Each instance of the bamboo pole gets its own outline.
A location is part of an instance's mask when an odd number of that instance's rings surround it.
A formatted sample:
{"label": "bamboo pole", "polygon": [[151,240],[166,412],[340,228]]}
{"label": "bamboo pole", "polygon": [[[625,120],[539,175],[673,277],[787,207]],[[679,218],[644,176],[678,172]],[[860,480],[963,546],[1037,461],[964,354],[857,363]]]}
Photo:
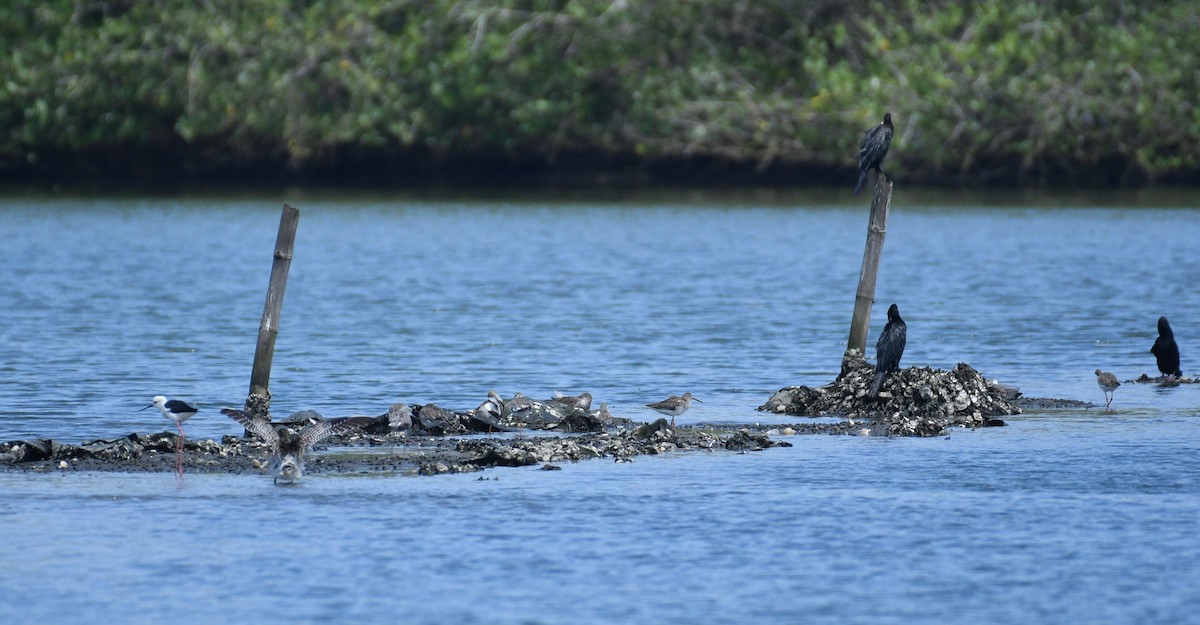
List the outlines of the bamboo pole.
{"label": "bamboo pole", "polygon": [[849,337],[846,352],[843,358],[843,371],[847,359],[856,353],[860,358],[865,355],[866,344],[879,264],[886,232],[893,183],[882,175],[877,175],[875,183],[869,221],[867,237],[857,290]]}
{"label": "bamboo pole", "polygon": [[284,203],[274,253],[274,258],[252,369],[249,392],[245,405],[245,413],[268,419],[270,402],[269,380],[287,278],[290,266],[299,217],[299,210]]}

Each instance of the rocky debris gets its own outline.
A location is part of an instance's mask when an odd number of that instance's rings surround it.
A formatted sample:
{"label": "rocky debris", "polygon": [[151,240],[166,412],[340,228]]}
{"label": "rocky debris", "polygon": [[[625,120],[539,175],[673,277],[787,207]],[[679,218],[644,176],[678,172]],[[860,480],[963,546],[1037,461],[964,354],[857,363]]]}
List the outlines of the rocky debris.
{"label": "rocky debris", "polygon": [[870,433],[907,436],[935,436],[943,434],[951,426],[977,427],[1004,424],[994,417],[1021,413],[1020,408],[1007,398],[1020,396],[1020,390],[988,381],[969,365],[960,362],[953,370],[947,371],[924,367],[913,367],[892,372],[877,399],[868,398],[868,391],[874,375],[874,367],[856,355],[850,355],[843,364],[843,371],[832,384],[817,388],[801,386],[784,388],[774,394],[759,410],[780,414],[804,416],[840,416],[852,419],[871,419]]}
{"label": "rocky debris", "polygon": [[1097,405],[1087,401],[1053,398],[1041,398],[1021,397],[1012,402],[1023,411],[1034,410],[1063,409],[1071,409],[1095,407]]}
{"label": "rocky debris", "polygon": [[[684,450],[755,450],[791,444],[773,441],[765,432],[671,428],[664,418],[642,427],[570,435],[556,434],[528,438],[498,437],[422,437],[402,433],[372,434],[357,432],[329,439],[352,449],[334,454],[318,454],[308,459],[308,473],[378,471],[401,472],[429,475],[473,472],[492,467],[550,465],[607,457],[626,462],[639,455],[667,453]],[[165,433],[89,441],[75,446],[48,440],[17,441],[0,446],[1,467],[43,471],[57,469],[141,472],[172,472],[174,467],[174,434]],[[184,458],[186,472],[216,472],[239,473],[265,470],[266,445],[256,438],[225,436],[219,443],[211,440],[186,441]],[[392,447],[391,453],[355,453],[354,447]]]}
{"label": "rocky debris", "polygon": [[1156,384],[1169,387],[1184,384],[1195,384],[1200,383],[1200,378],[1184,376],[1180,377],[1166,376],[1161,376],[1152,377],[1147,374],[1143,373],[1139,377],[1126,381],[1127,383],[1144,384]]}

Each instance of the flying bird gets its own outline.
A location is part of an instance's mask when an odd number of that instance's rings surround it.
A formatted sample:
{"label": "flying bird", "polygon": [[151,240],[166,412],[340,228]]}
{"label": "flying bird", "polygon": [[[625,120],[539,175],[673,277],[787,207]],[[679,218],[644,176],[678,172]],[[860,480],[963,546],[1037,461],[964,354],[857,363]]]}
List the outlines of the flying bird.
{"label": "flying bird", "polygon": [[1110,408],[1113,398],[1113,393],[1121,384],[1114,374],[1109,372],[1105,372],[1100,369],[1096,369],[1095,374],[1097,377],[1097,383],[1104,393],[1106,401],[1106,408]]}
{"label": "flying bird", "polygon": [[1155,355],[1158,368],[1163,375],[1169,377],[1182,377],[1180,366],[1180,356],[1178,346],[1174,338],[1173,332],[1165,316],[1161,316],[1158,320],[1158,329],[1159,335],[1150,351]]}
{"label": "flying bird", "polygon": [[869,392],[869,397],[877,397],[884,384],[889,373],[897,370],[906,345],[906,324],[900,316],[897,305],[893,302],[887,312],[888,320],[877,341],[876,348],[876,371],[872,385]]}
{"label": "flying bird", "polygon": [[376,420],[370,417],[347,417],[318,421],[302,428],[298,434],[284,425],[274,425],[267,420],[249,415],[235,409],[223,408],[221,412],[233,419],[271,446],[271,457],[269,463],[274,483],[282,482],[286,484],[294,483],[302,477],[304,466],[304,454],[313,445],[330,436],[345,433],[371,424]]}
{"label": "flying bird", "polygon": [[856,196],[860,193],[868,171],[874,169],[881,175],[885,175],[881,167],[881,163],[888,152],[894,131],[894,127],[891,120],[890,112],[884,114],[883,121],[866,132],[863,137],[860,144],[859,159],[860,174],[854,192]]}

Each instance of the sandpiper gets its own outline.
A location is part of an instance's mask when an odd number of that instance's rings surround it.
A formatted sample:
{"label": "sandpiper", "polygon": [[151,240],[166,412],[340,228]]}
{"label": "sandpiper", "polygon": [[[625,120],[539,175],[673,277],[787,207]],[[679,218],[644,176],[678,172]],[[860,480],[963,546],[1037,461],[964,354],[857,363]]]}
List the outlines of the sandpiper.
{"label": "sandpiper", "polygon": [[563,405],[569,408],[578,408],[586,412],[590,410],[592,399],[590,392],[583,392],[576,396],[566,396],[559,393],[550,401]]}
{"label": "sandpiper", "polygon": [[406,404],[398,403],[391,406],[386,416],[390,430],[396,432],[409,430],[412,426],[412,409]]}
{"label": "sandpiper", "polygon": [[521,421],[528,417],[532,410],[533,402],[521,392],[517,392],[512,399],[504,404],[505,408],[510,416],[517,421]]}
{"label": "sandpiper", "polygon": [[302,477],[304,466],[304,454],[311,446],[332,435],[341,434],[369,425],[376,420],[370,417],[347,417],[319,421],[306,426],[297,434],[287,427],[280,425],[276,426],[264,419],[246,414],[240,411],[224,407],[221,412],[233,419],[271,446],[272,453],[269,463],[274,483],[292,484]]}
{"label": "sandpiper", "polygon": [[481,414],[496,420],[501,418],[505,404],[502,398],[493,390],[488,390],[488,397],[480,406],[476,408],[476,413]]}
{"label": "sandpiper", "polygon": [[1095,374],[1097,377],[1097,384],[1103,390],[1106,400],[1106,408],[1110,408],[1113,400],[1113,393],[1121,384],[1115,375],[1109,372],[1105,372],[1100,369],[1096,369]]}
{"label": "sandpiper", "polygon": [[176,445],[177,467],[177,475],[182,478],[182,457],[185,438],[182,423],[196,414],[198,409],[180,400],[169,400],[163,395],[152,397],[152,403],[138,411],[142,411],[157,406],[162,416],[176,423],[179,434],[179,438]]}
{"label": "sandpiper", "polygon": [[686,392],[681,396],[672,396],[662,401],[645,405],[661,414],[671,416],[671,426],[675,427],[675,417],[681,415],[689,409],[692,400],[702,403],[702,401],[692,396],[690,392]]}

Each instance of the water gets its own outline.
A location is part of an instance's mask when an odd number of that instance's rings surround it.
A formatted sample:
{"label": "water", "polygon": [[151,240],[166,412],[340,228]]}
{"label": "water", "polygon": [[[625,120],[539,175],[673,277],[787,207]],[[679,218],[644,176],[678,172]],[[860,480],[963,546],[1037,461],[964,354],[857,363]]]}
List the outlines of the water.
{"label": "water", "polygon": [[[263,476],[145,475],[0,473],[0,490],[12,504],[0,511],[0,603],[29,622],[120,622],[266,620],[440,623],[947,622],[1189,622],[1199,610],[1200,390],[1127,385],[1116,391],[1115,411],[1049,411],[1010,418],[1010,426],[926,441],[793,436],[794,447],[743,455],[702,453],[567,465],[562,472],[510,469],[435,478],[313,475],[297,488],[276,488]],[[303,212],[271,378],[276,414],[313,408],[329,416],[381,413],[396,400],[470,409],[493,387],[505,395],[589,391],[619,416],[650,419],[642,404],[690,389],[701,400],[680,421],[787,422],[752,410],[781,385],[828,383],[839,366],[865,234],[866,210],[798,193],[781,198],[693,197],[497,201],[311,197],[295,200]],[[0,441],[39,435],[71,441],[173,428],[153,411],[137,412],[155,393],[195,401],[203,411],[186,425],[190,437],[215,437],[241,429],[215,411],[243,400],[279,216],[278,201],[255,199],[73,199],[13,198],[0,205],[0,267],[6,276],[0,295]],[[1149,352],[1160,313],[1172,319],[1188,374],[1200,334],[1196,212],[1178,202],[1133,206],[1111,201],[986,203],[897,197],[887,235],[876,301],[898,303],[910,329],[904,365],[952,366],[961,360],[1032,395],[1101,401],[1092,370],[1100,366],[1126,380],[1155,368]]]}

